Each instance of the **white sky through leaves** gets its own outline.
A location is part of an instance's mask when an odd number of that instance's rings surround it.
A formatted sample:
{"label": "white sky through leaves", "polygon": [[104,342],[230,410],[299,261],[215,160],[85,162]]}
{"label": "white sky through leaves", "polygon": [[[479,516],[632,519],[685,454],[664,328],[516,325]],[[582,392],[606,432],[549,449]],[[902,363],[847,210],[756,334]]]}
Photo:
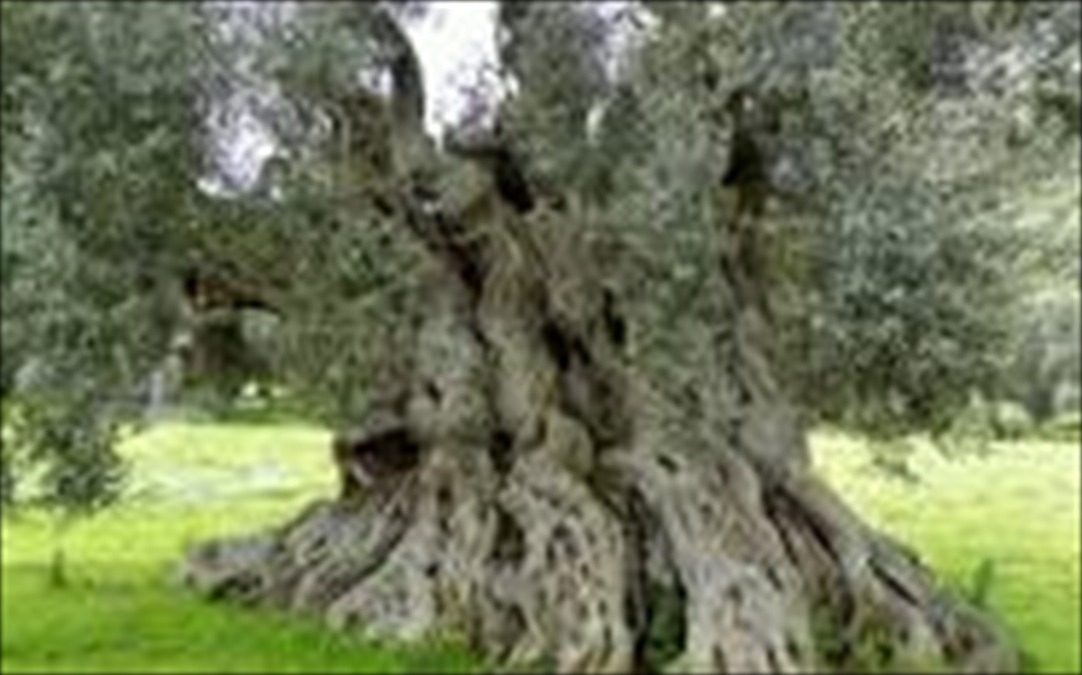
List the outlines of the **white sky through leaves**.
{"label": "white sky through leaves", "polygon": [[[443,0],[417,4],[409,11],[399,12],[396,17],[411,43],[421,65],[425,91],[425,131],[439,142],[445,129],[464,125],[487,124],[502,99],[514,91],[515,83],[501,71],[498,53],[498,3],[493,0]],[[216,105],[212,114],[220,118],[213,133],[217,175],[205,177],[201,182],[202,188],[212,193],[251,189],[256,184],[263,162],[274,153],[274,137],[253,111],[260,96],[273,95],[273,84],[266,83],[270,92],[237,91]],[[642,8],[626,0],[583,3],[583,11],[595,12],[604,18],[610,29],[599,49],[604,54],[608,78],[617,79],[627,55],[653,23]],[[230,39],[250,33],[244,29],[244,23],[261,20],[270,6],[283,16],[289,11],[285,5],[244,0],[216,3],[222,11],[222,32]],[[235,65],[242,71],[248,68],[243,62]]]}

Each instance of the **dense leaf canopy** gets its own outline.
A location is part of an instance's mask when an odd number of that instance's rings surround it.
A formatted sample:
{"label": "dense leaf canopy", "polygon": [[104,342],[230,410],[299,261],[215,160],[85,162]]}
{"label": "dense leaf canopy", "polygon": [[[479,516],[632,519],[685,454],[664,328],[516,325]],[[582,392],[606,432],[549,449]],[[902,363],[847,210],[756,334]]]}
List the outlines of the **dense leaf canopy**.
{"label": "dense leaf canopy", "polygon": [[[940,425],[978,388],[993,388],[1010,335],[1005,314],[1046,234],[1012,226],[1040,191],[1078,195],[1079,9],[1078,3],[756,3],[560,4],[505,4],[500,8],[501,77],[513,82],[488,129],[532,186],[569,204],[565,225],[578,228],[631,326],[628,358],[678,401],[687,382],[720,375],[701,347],[712,339],[691,317],[708,314],[726,301],[697,291],[716,269],[707,245],[731,202],[731,181],[754,182],[761,197],[754,252],[781,334],[783,373],[810,413],[876,428]],[[448,161],[421,129],[425,95],[422,74],[404,28],[425,3],[400,6],[307,3],[264,9],[216,4],[5,3],[3,7],[3,392],[6,421],[21,441],[4,452],[5,477],[13,464],[44,463],[49,491],[69,503],[96,506],[120,475],[111,444],[121,421],[138,418],[148,380],[181,334],[248,338],[239,315],[262,321],[261,366],[326,422],[362,416],[375,397],[392,395],[409,355],[395,347],[408,337],[431,300],[430,260],[404,223],[407,177]],[[246,185],[222,160],[243,126],[257,125],[267,141]],[[184,295],[196,281],[228,289],[230,305],[194,312]],[[213,361],[197,377],[251,378],[244,351]],[[456,169],[445,191],[469,203],[480,174]],[[749,152],[747,176],[723,175],[732,153]],[[597,45],[623,45],[618,69]],[[690,402],[688,415],[708,414]]]}

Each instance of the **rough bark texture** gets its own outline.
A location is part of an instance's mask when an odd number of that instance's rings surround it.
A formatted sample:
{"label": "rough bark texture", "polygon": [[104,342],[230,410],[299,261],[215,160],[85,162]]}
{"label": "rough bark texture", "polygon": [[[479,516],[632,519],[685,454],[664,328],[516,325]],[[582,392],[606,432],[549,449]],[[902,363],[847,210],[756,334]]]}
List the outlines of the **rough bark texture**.
{"label": "rough bark texture", "polygon": [[497,662],[508,664],[542,663],[560,671],[798,672],[843,669],[947,667],[964,672],[1011,671],[1016,659],[998,631],[961,602],[942,593],[914,555],[865,526],[810,470],[802,431],[775,383],[766,350],[771,329],[737,257],[721,255],[718,288],[731,309],[717,348],[731,366],[725,378],[700,398],[733,413],[726,433],[688,444],[663,413],[666,405],[620,353],[625,327],[596,279],[566,215],[542,203],[521,214],[486,189],[472,203],[421,210],[402,199],[403,216],[447,270],[441,300],[419,335],[407,404],[340,437],[334,455],[344,474],[341,499],[314,504],[290,523],[251,537],[207,543],[193,551],[183,566],[186,583],[208,595],[324,616],[330,624],[405,639],[446,632],[465,637]]}

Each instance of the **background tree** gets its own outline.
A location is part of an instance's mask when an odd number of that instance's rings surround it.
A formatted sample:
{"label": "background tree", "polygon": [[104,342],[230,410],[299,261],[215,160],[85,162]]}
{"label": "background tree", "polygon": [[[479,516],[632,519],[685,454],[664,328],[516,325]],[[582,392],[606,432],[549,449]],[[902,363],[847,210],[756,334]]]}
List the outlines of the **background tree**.
{"label": "background tree", "polygon": [[[330,623],[410,638],[438,630],[457,630],[498,660],[546,660],[561,670],[629,670],[636,667],[771,672],[882,665],[1010,670],[1014,656],[993,625],[938,587],[914,555],[866,526],[811,472],[796,400],[869,426],[935,424],[983,381],[1001,288],[989,266],[1006,244],[994,227],[976,218],[1018,191],[1077,169],[1078,5],[798,4],[655,4],[608,15],[587,4],[501,9],[506,74],[518,83],[487,129],[451,129],[441,149],[423,134],[423,83],[401,14],[379,5],[289,4],[270,11],[179,5],[8,5],[3,8],[5,422],[14,425],[20,453],[51,468],[51,494],[86,505],[114,493],[116,422],[137,412],[137,393],[178,334],[252,306],[275,317],[269,365],[336,433],[335,452],[344,492],[270,532],[201,546],[186,560],[186,580],[209,594],[324,615]],[[261,164],[266,178],[211,188],[215,115],[236,92],[256,98],[277,158]],[[615,70],[596,51],[615,31],[638,33]]]}

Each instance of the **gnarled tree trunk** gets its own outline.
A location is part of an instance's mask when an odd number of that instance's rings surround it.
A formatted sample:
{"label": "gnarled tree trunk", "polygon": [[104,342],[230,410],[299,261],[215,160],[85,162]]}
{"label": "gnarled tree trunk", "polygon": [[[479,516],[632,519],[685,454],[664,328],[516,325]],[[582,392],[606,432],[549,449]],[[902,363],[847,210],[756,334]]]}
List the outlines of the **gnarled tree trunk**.
{"label": "gnarled tree trunk", "polygon": [[769,358],[771,328],[739,255],[720,253],[716,287],[728,308],[713,346],[728,370],[689,395],[727,415],[723,433],[700,434],[683,427],[646,378],[622,354],[628,331],[616,301],[594,277],[586,246],[566,221],[574,213],[540,203],[526,213],[517,212],[488,189],[467,208],[426,208],[403,198],[403,216],[446,269],[438,303],[418,337],[413,378],[398,406],[339,437],[335,455],[344,472],[341,498],[315,504],[288,524],[250,537],[209,543],[192,552],[185,564],[185,580],[208,595],[316,614],[335,625],[406,639],[447,631],[464,636],[499,663],[545,663],[560,671],[626,671],[794,672],[829,669],[950,667],[963,672],[1011,670],[1016,660],[999,633],[963,603],[942,593],[913,554],[864,525],[810,469],[802,430],[775,381]]}

